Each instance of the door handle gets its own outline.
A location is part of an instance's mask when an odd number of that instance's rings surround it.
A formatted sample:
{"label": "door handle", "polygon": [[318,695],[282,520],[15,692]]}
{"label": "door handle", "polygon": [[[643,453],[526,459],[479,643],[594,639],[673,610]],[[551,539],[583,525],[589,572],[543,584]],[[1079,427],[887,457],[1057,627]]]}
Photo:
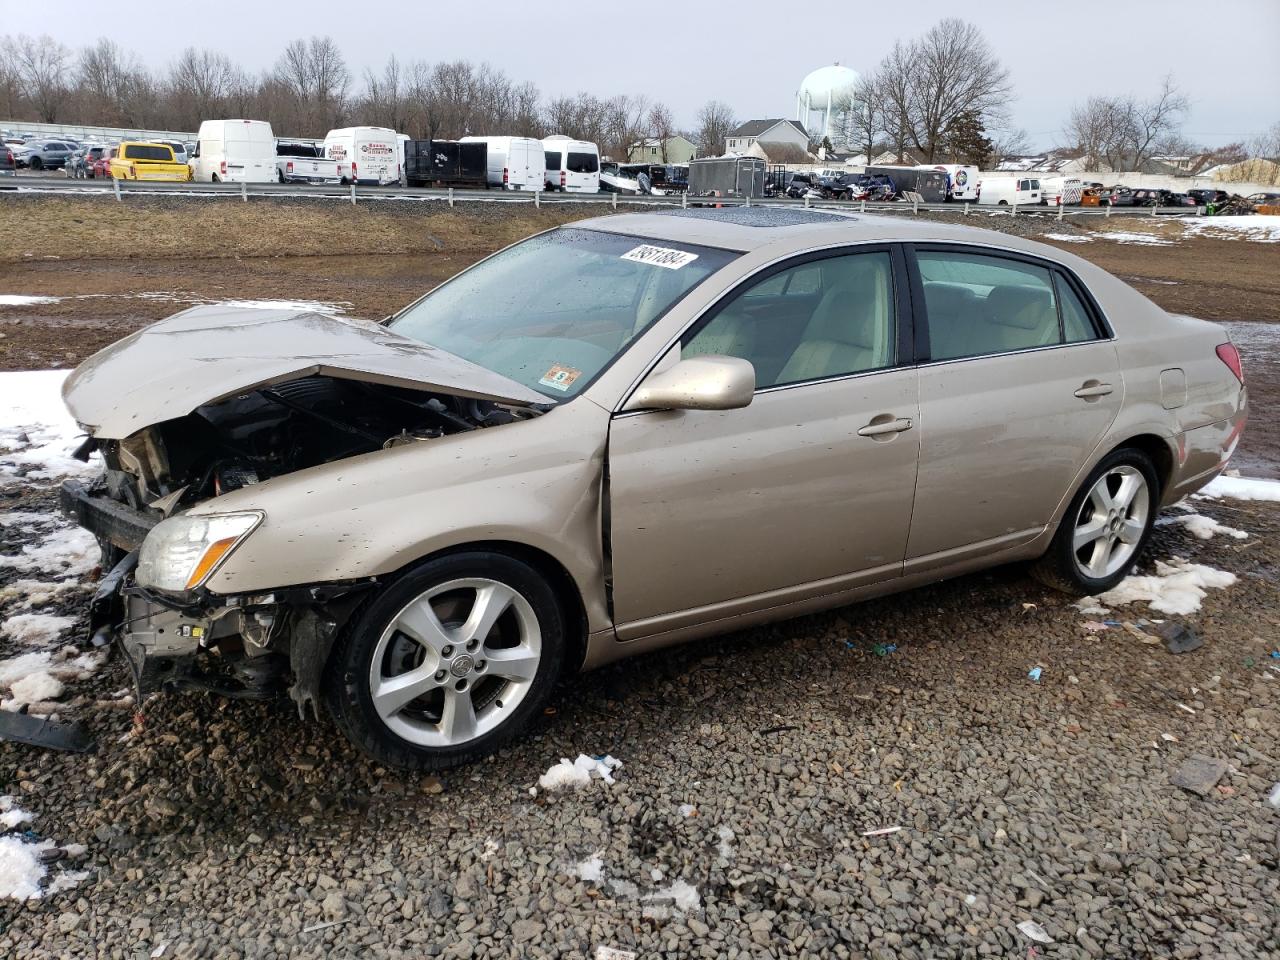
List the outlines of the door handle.
{"label": "door handle", "polygon": [[913,422],[910,418],[887,419],[878,417],[857,431],[859,436],[868,437],[880,437],[900,433],[913,428]]}
{"label": "door handle", "polygon": [[1096,380],[1089,380],[1080,388],[1074,391],[1074,396],[1091,401],[1110,394],[1114,391],[1111,384],[1107,383],[1103,383]]}

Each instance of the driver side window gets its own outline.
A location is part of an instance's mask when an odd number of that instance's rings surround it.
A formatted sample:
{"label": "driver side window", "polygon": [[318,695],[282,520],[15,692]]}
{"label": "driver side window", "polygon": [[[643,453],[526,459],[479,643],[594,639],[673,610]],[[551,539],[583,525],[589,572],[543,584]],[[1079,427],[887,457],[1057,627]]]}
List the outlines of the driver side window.
{"label": "driver side window", "polygon": [[887,251],[838,256],[796,265],[754,283],[736,293],[705,323],[682,338],[681,356],[726,355],[749,360],[755,368],[757,389],[887,368],[895,363],[895,304],[891,258]]}

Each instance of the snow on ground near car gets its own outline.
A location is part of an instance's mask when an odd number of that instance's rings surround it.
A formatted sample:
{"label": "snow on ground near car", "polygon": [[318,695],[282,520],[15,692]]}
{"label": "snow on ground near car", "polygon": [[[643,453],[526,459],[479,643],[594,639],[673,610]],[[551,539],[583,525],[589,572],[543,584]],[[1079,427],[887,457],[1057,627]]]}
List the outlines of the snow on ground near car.
{"label": "snow on ground near car", "polygon": [[7,294],[0,294],[0,306],[22,306],[57,303],[62,299],[58,297],[42,296]]}
{"label": "snow on ground near car", "polygon": [[177,291],[144,291],[131,294],[82,294],[70,297],[17,295],[0,294],[0,306],[28,306],[54,304],[67,300],[91,300],[98,299],[127,300],[132,299],[190,305],[220,305],[252,309],[287,309],[328,314],[341,314],[351,305],[349,301],[292,300],[282,299],[215,299]]}
{"label": "snow on ground near car", "polygon": [[1171,615],[1188,615],[1197,612],[1209,589],[1226,589],[1238,580],[1234,573],[1176,558],[1170,562],[1155,561],[1156,575],[1132,575],[1126,578],[1115,588],[1098,596],[1097,600],[1109,606],[1117,606],[1139,601],[1146,601],[1153,610]]}
{"label": "snow on ground near car", "polygon": [[8,372],[0,375],[0,410],[4,411],[0,426],[0,486],[11,484],[18,470],[33,479],[53,479],[71,475],[97,473],[101,468],[99,463],[78,461],[70,454],[83,436],[63,404],[60,391],[68,370]]}
{"label": "snow on ground near car", "polygon": [[39,613],[26,613],[15,615],[7,619],[0,627],[0,635],[9,640],[30,645],[45,645],[53,643],[60,639],[63,634],[76,624],[70,617]]}
{"label": "snow on ground near car", "polygon": [[1044,238],[1061,242],[1080,243],[1092,242],[1093,237],[1086,235],[1075,234],[1045,233]]}
{"label": "snow on ground near car", "polygon": [[1101,231],[1096,236],[1100,238],[1120,243],[1129,244],[1161,246],[1175,244],[1175,240],[1150,234],[1124,231]]}
{"label": "snow on ground near car", "polygon": [[1257,242],[1280,243],[1280,215],[1256,215],[1252,216],[1217,216],[1183,221],[1184,236],[1203,236],[1220,239],[1239,239]]}
{"label": "snow on ground near car", "polygon": [[[60,869],[49,883],[41,886],[50,873],[45,861],[58,846],[52,839],[34,840],[22,836],[6,835],[0,837],[0,898],[21,901],[33,900],[74,888],[89,876],[88,871]],[[35,819],[32,814],[20,808],[13,796],[0,796],[0,825],[9,830],[24,829]],[[86,851],[82,845],[69,845],[58,850],[57,858],[82,857]]]}
{"label": "snow on ground near car", "polygon": [[1225,475],[1217,478],[1201,490],[1196,496],[1211,498],[1226,498],[1250,501],[1263,501],[1280,502],[1280,481],[1264,479],[1229,476]]}

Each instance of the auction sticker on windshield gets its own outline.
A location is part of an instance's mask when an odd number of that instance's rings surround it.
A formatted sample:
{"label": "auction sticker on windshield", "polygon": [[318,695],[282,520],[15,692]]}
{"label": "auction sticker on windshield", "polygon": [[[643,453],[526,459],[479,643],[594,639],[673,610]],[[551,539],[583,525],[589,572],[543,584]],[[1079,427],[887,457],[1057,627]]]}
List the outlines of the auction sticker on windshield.
{"label": "auction sticker on windshield", "polygon": [[621,259],[654,265],[670,269],[680,269],[698,258],[697,254],[674,249],[642,244],[622,254]]}
{"label": "auction sticker on windshield", "polygon": [[581,375],[581,370],[559,364],[555,364],[547,371],[539,381],[538,384],[562,391],[567,391],[570,387]]}

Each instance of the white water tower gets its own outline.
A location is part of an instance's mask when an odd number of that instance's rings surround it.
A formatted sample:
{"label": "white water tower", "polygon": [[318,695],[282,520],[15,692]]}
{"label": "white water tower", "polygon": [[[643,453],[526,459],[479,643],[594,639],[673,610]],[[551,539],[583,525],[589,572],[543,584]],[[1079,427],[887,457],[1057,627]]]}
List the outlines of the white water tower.
{"label": "white water tower", "polygon": [[[832,136],[833,109],[837,108],[841,97],[851,91],[860,78],[857,72],[837,62],[813,71],[805,77],[797,93],[796,108],[796,119],[801,122],[814,140],[820,142],[822,138]],[[812,113],[821,113],[820,126],[811,125]]]}

